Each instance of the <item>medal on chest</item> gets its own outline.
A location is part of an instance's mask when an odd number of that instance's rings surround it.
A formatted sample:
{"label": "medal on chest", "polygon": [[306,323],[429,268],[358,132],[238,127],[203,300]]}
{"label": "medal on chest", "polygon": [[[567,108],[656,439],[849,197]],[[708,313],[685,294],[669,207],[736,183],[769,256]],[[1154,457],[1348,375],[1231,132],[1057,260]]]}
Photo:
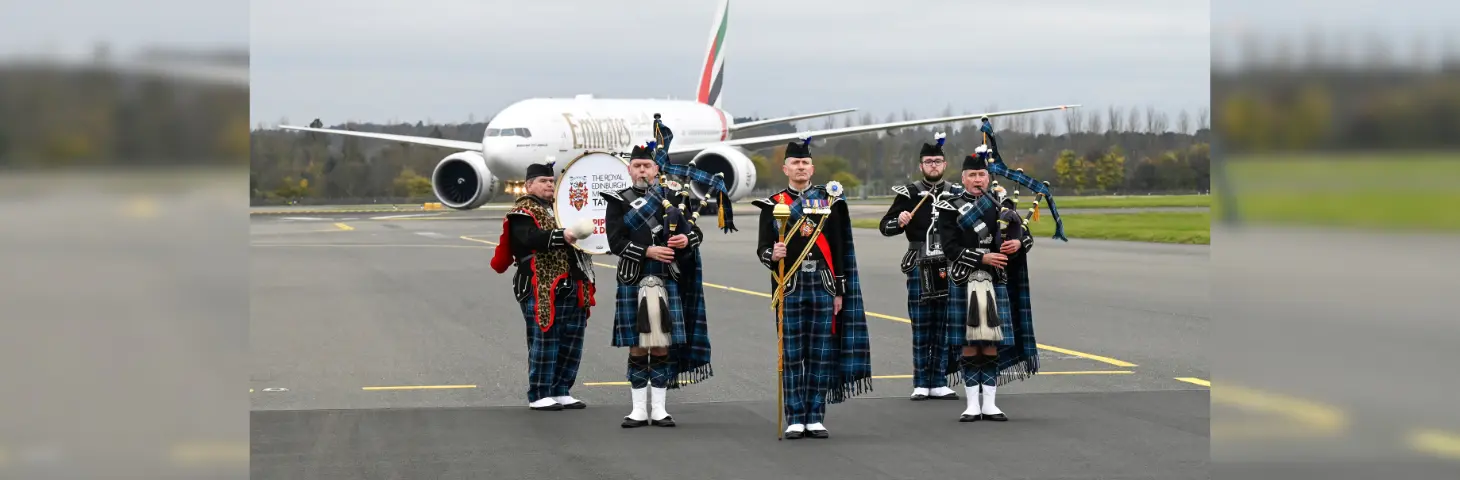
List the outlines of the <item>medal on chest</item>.
{"label": "medal on chest", "polygon": [[803,213],[808,214],[825,215],[830,214],[830,201],[826,199],[815,199],[803,198],[802,203]]}
{"label": "medal on chest", "polygon": [[814,229],[812,220],[808,219],[804,222],[803,222],[800,228],[800,232],[803,237],[809,237],[813,233]]}

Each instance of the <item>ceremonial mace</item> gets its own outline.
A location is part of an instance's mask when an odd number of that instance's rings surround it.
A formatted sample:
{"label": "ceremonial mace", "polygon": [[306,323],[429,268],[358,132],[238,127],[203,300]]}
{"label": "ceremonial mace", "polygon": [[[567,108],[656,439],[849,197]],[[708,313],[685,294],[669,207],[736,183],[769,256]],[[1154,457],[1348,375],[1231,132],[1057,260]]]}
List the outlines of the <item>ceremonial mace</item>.
{"label": "ceremonial mace", "polygon": [[[784,337],[783,329],[784,319],[784,305],[785,263],[783,258],[778,263],[778,270],[776,296],[778,321],[777,368],[778,377],[777,382],[778,397],[777,422],[777,437],[778,441],[783,439],[784,435],[783,423],[784,419]],[[776,203],[773,209],[773,216],[779,223],[779,243],[785,244],[786,240],[787,223],[791,214],[790,206],[782,203]]]}

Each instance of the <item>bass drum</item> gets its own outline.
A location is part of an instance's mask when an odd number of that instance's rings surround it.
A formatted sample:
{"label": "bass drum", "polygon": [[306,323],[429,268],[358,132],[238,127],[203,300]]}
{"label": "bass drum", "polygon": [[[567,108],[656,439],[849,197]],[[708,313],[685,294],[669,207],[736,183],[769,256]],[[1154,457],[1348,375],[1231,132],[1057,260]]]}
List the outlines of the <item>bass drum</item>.
{"label": "bass drum", "polygon": [[593,224],[593,234],[577,241],[575,245],[578,249],[590,254],[607,254],[610,250],[606,232],[606,201],[601,197],[600,192],[614,192],[631,186],[628,162],[616,155],[604,152],[588,152],[573,159],[560,169],[555,188],[554,210],[558,224],[562,227],[567,228],[585,219]]}

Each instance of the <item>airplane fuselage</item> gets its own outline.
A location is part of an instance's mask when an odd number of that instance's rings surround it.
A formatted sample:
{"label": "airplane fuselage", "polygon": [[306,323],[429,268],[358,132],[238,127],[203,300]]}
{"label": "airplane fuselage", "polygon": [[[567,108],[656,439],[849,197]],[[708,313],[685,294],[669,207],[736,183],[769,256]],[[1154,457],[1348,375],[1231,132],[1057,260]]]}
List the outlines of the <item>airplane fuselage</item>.
{"label": "airplane fuselage", "polygon": [[708,143],[728,139],[733,120],[731,114],[713,106],[692,101],[624,99],[598,99],[581,96],[576,98],[539,98],[520,101],[505,108],[491,120],[482,140],[483,154],[492,173],[505,182],[517,182],[523,178],[527,165],[551,161],[565,162],[585,153],[595,151],[615,153],[626,158],[633,146],[653,139],[653,114],[660,113],[663,123],[673,129],[675,144]]}

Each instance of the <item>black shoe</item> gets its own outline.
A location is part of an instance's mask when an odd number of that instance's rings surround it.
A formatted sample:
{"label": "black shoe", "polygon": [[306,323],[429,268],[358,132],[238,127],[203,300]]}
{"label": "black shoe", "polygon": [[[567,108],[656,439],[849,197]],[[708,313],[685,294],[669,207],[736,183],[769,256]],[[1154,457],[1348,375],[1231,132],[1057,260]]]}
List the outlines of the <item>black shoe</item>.
{"label": "black shoe", "polygon": [[979,421],[982,417],[981,415],[977,415],[961,414],[959,422],[974,422]]}
{"label": "black shoe", "polygon": [[936,400],[956,400],[960,399],[959,395],[955,392],[956,393],[951,393],[947,395],[941,396],[936,396],[930,395],[929,398]]}
{"label": "black shoe", "polygon": [[564,409],[563,405],[554,403],[550,405],[542,407],[528,407],[532,410],[539,411],[559,411]]}
{"label": "black shoe", "polygon": [[676,425],[672,417],[673,416],[667,416],[661,420],[651,420],[651,424],[656,426],[665,427],[675,427]]}
{"label": "black shoe", "polygon": [[812,438],[816,438],[821,439],[829,438],[829,432],[826,430],[808,430],[806,434]]}
{"label": "black shoe", "polygon": [[1004,421],[1008,421],[1008,417],[1002,413],[997,414],[982,414],[981,417],[982,419],[992,421],[998,421],[1002,422]]}
{"label": "black shoe", "polygon": [[623,423],[621,424],[622,428],[636,428],[646,426],[651,423],[647,420],[633,420],[629,417],[625,417]]}
{"label": "black shoe", "polygon": [[587,405],[583,401],[578,401],[571,404],[562,405],[562,409],[585,409]]}
{"label": "black shoe", "polygon": [[800,439],[804,436],[804,431],[792,431],[790,432],[784,432],[784,439]]}
{"label": "black shoe", "polygon": [[917,394],[910,397],[910,400],[915,401],[922,401],[926,400],[930,397],[926,395]]}

